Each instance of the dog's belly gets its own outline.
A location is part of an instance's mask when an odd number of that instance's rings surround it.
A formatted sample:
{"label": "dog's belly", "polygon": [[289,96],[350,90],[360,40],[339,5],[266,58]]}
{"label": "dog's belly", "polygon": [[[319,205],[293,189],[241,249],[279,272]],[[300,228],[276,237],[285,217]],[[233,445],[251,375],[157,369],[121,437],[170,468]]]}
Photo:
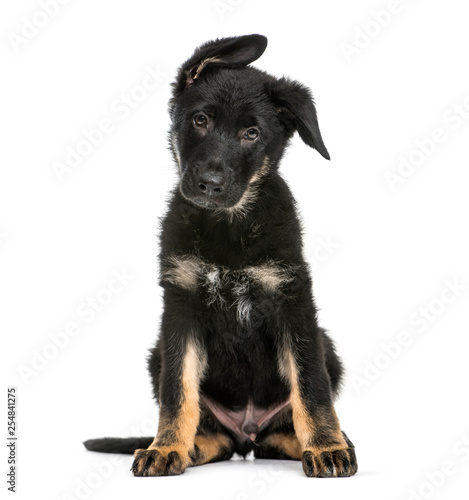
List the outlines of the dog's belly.
{"label": "dog's belly", "polygon": [[284,409],[288,407],[290,403],[288,399],[281,402],[268,408],[260,408],[255,406],[250,399],[245,407],[239,410],[233,410],[226,408],[212,400],[207,396],[202,394],[201,397],[203,403],[223,426],[227,428],[234,433],[237,438],[242,441],[255,441],[258,433],[265,429],[276,415]]}

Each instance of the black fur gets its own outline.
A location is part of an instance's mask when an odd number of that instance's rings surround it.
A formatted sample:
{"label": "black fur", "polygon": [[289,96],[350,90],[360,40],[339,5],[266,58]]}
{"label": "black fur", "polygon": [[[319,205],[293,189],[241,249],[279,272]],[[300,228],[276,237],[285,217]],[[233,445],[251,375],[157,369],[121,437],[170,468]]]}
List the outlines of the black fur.
{"label": "black fur", "polygon": [[154,439],[151,437],[142,437],[138,438],[107,438],[89,439],[83,443],[86,448],[91,451],[96,451],[108,453],[133,454],[136,449],[141,448],[147,448]]}
{"label": "black fur", "polygon": [[[289,399],[291,387],[279,368],[279,356],[285,345],[289,345],[298,370],[301,398],[313,420],[328,412],[339,389],[342,375],[342,365],[326,332],[319,327],[312,293],[310,270],[303,257],[301,227],[292,193],[278,172],[279,163],[292,135],[297,131],[304,142],[329,159],[318,125],[316,112],[310,91],[300,83],[284,78],[278,79],[248,65],[262,54],[268,44],[264,36],[253,35],[217,40],[203,45],[179,70],[170,104],[171,125],[170,144],[181,179],[173,191],[161,230],[161,285],[164,290],[164,308],[159,339],[149,358],[148,364],[155,395],[160,407],[160,420],[177,418],[182,398],[182,360],[189,341],[194,340],[208,361],[200,385],[200,394],[229,410],[244,409],[250,400],[258,408],[269,408]],[[234,451],[244,456],[254,448],[257,457],[288,457],[287,453],[262,446],[262,440],[272,432],[294,435],[291,408],[282,409],[258,435],[255,442],[244,440],[220,423],[202,401],[198,435],[227,434],[233,445],[214,459],[228,459]],[[138,441],[107,439],[84,442],[89,450],[126,453],[149,444],[150,438]],[[325,455],[323,470],[314,472],[310,451],[302,459],[307,475],[334,475],[333,455]],[[275,265],[286,271],[277,287],[269,286],[269,275],[255,279],[255,268]],[[325,423],[307,446],[330,446],[333,423]],[[196,271],[177,276],[173,267],[187,258],[196,259]],[[159,431],[159,446],[169,446],[178,439],[173,428]],[[152,457],[141,454],[146,462],[142,474],[147,475]],[[339,475],[351,475],[356,469],[356,464]],[[250,306],[243,310],[241,300]],[[246,202],[246,191],[253,195]]]}

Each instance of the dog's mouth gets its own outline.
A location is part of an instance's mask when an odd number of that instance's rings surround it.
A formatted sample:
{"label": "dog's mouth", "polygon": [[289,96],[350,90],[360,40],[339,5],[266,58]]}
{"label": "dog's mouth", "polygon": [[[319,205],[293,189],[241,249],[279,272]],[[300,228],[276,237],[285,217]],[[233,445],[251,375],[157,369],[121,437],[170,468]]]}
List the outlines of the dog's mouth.
{"label": "dog's mouth", "polygon": [[194,189],[189,188],[181,181],[179,188],[181,195],[195,206],[211,210],[229,209],[236,205],[240,197],[234,197],[232,191],[224,191],[222,194],[214,193],[207,194],[194,192]]}
{"label": "dog's mouth", "polygon": [[223,202],[205,198],[199,197],[190,197],[192,198],[188,198],[192,203],[200,207],[211,209],[226,208],[227,208]]}

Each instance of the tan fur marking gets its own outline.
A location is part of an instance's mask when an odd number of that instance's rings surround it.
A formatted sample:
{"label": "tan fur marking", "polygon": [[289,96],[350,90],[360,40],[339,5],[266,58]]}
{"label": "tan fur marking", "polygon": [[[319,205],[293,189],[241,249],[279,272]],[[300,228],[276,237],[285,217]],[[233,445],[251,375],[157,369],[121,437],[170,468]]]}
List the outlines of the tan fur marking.
{"label": "tan fur marking", "polygon": [[247,187],[240,200],[232,207],[226,209],[218,210],[217,213],[228,215],[229,220],[232,221],[234,216],[243,217],[247,214],[251,206],[255,201],[258,195],[262,179],[266,176],[269,171],[269,158],[266,156],[262,165],[259,170],[256,171],[249,181]]}
{"label": "tan fur marking", "polygon": [[208,436],[200,435],[195,436],[195,444],[199,449],[200,455],[197,461],[196,465],[201,465],[207,463],[211,461],[219,455],[223,449],[231,449],[231,440],[225,435],[219,433],[217,434]]}
{"label": "tan fur marking", "polygon": [[[188,254],[186,255],[174,255],[170,256],[165,259],[166,267],[162,274],[164,280],[189,291],[196,291],[198,285],[202,282],[210,289],[213,296],[217,291],[217,287],[223,286],[230,275],[230,270],[221,266],[217,266],[204,261],[198,257],[193,255]],[[273,261],[270,261],[240,269],[233,273],[244,273],[260,284],[266,292],[276,292],[285,284],[292,280],[292,269]],[[211,303],[216,300],[212,296]]]}
{"label": "tan fur marking", "polygon": [[171,146],[176,158],[179,170],[181,170],[182,169],[181,160],[179,149],[178,147],[176,134],[172,134],[171,137]]}
{"label": "tan fur marking", "polygon": [[[312,446],[308,446],[306,449],[313,452],[314,454],[318,455],[326,451],[332,451],[345,450],[349,448],[342,434],[340,427],[339,421],[334,408],[332,407],[328,416],[329,420],[332,418],[333,424],[335,429],[332,437],[335,443],[339,443],[338,445],[336,444],[330,446],[322,447]],[[324,417],[319,421],[319,425],[327,425],[327,424]],[[331,425],[330,421],[328,424],[330,427]]]}
{"label": "tan fur marking", "polygon": [[282,285],[291,281],[291,277],[286,269],[273,263],[267,263],[257,266],[253,266],[246,269],[263,287],[266,292],[276,292]]}
{"label": "tan fur marking", "polygon": [[202,61],[201,62],[197,68],[195,75],[193,78],[193,80],[197,79],[202,71],[205,67],[207,64],[220,61],[221,60],[215,57],[210,57],[212,58],[208,58]]}
{"label": "tan fur marking", "polygon": [[305,449],[312,433],[314,433],[316,428],[301,399],[298,378],[297,368],[292,354],[290,350],[286,350],[284,353],[283,368],[283,373],[289,382],[291,387],[290,400],[292,408],[293,423],[294,425],[296,435],[303,450]]}
{"label": "tan fur marking", "polygon": [[302,449],[300,444],[296,436],[282,434],[280,433],[274,433],[266,436],[266,438],[259,444],[262,446],[264,445],[272,447],[283,452],[287,455],[293,459],[301,460],[302,456]]}
{"label": "tan fur marking", "polygon": [[[197,347],[193,342],[189,342],[186,351],[183,364],[182,383],[182,397],[180,410],[176,418],[172,421],[166,421],[160,420],[159,425],[158,433],[154,440],[148,449],[154,449],[167,454],[171,451],[176,451],[184,462],[189,461],[189,452],[194,448],[194,441],[200,417],[199,396],[199,383],[206,365],[206,360]],[[176,435],[176,441],[170,445],[162,446],[158,445],[159,441],[159,436],[169,428],[174,430]]]}
{"label": "tan fur marking", "polygon": [[[312,451],[316,455],[326,451],[332,451],[336,450],[347,449],[348,447],[342,435],[338,419],[333,407],[324,415],[316,416],[314,420],[307,411],[302,400],[299,387],[297,367],[293,355],[289,349],[285,348],[280,366],[281,373],[290,383],[291,389],[290,400],[292,408],[293,423],[296,435],[300,443],[302,450]],[[337,444],[325,447],[315,447],[310,445],[312,439],[319,429],[325,427],[334,428],[332,438]]]}
{"label": "tan fur marking", "polygon": [[189,255],[182,256],[171,256],[166,259],[166,263],[171,266],[163,272],[163,279],[177,286],[190,291],[195,291],[197,287],[198,278],[203,266],[203,261],[195,256]]}
{"label": "tan fur marking", "polygon": [[155,444],[156,438],[153,442],[148,448],[148,450],[157,450],[165,458],[169,453],[173,452],[177,452],[183,461],[185,460],[188,455],[189,451],[187,447],[180,443],[170,446],[160,446]]}
{"label": "tan fur marking", "polygon": [[194,344],[190,343],[188,347],[184,361],[182,381],[183,391],[183,399],[178,420],[179,440],[185,443],[190,443],[192,449],[200,417],[199,396],[199,383],[203,373],[205,364],[201,359],[201,354]]}

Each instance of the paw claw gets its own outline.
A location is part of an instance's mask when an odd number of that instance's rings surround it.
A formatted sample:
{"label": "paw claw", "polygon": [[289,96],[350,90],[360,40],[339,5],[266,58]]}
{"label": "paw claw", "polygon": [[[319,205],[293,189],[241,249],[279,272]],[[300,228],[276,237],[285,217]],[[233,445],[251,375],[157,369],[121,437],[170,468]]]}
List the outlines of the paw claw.
{"label": "paw claw", "polygon": [[332,477],[336,476],[336,471],[331,453],[327,452],[324,452],[321,456],[322,463],[324,468],[325,468],[328,477]]}

